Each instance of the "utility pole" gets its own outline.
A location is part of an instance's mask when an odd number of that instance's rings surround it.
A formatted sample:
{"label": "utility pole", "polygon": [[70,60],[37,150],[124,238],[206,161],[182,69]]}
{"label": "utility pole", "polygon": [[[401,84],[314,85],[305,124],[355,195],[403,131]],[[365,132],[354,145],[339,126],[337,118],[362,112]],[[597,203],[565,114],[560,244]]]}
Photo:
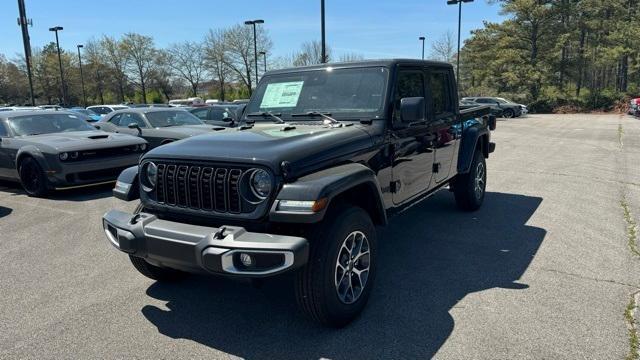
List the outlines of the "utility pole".
{"label": "utility pole", "polygon": [[31,106],[35,106],[35,101],[34,96],[32,76],[31,67],[31,56],[30,39],[27,25],[32,25],[31,19],[27,19],[24,0],[18,0],[19,13],[18,24],[21,28],[22,35],[25,55],[25,59],[29,85],[29,92],[30,96]]}
{"label": "utility pole", "polygon": [[458,87],[458,91],[460,91],[459,84],[460,86],[460,56],[461,34],[461,25],[462,7],[462,3],[473,2],[475,0],[447,0],[447,5],[458,5],[458,33],[457,54],[456,77]]}
{"label": "utility pole", "polygon": [[326,51],[326,46],[325,25],[325,0],[321,0],[321,60],[322,64],[327,62]]}
{"label": "utility pole", "polygon": [[82,62],[80,49],[83,48],[83,44],[78,44],[77,47],[78,54],[79,64],[81,78],[82,90],[83,98],[83,102],[85,109],[87,106],[86,96],[85,89],[83,73]]}
{"label": "utility pole", "polygon": [[58,32],[63,30],[63,27],[59,26],[49,28],[49,31],[55,32],[57,51],[59,61],[60,77],[61,79],[63,104],[61,105],[66,106],[67,104],[66,91],[64,79],[62,63],[61,58],[61,53],[59,45],[59,41]]}
{"label": "utility pole", "polygon": [[253,25],[254,43],[254,54],[255,64],[256,88],[259,81],[258,66],[258,62],[257,41],[257,36],[256,25],[259,24],[264,24],[264,20],[251,20],[249,21],[245,21],[245,25]]}
{"label": "utility pole", "polygon": [[264,67],[263,72],[266,73],[267,71],[267,55],[265,51],[261,51],[260,54],[261,55],[263,55],[264,65]]}

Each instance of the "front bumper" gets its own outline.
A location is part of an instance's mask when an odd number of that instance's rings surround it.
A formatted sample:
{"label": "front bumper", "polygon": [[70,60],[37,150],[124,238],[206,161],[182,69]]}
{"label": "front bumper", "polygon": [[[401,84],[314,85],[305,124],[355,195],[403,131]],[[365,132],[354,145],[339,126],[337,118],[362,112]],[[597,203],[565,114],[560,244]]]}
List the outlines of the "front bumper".
{"label": "front bumper", "polygon": [[87,161],[71,162],[62,162],[58,161],[46,171],[49,183],[56,189],[71,188],[79,186],[115,181],[118,176],[124,169],[138,164],[141,154],[137,153],[124,156],[120,156],[111,158],[106,158]]}
{"label": "front bumper", "polygon": [[[211,227],[192,225],[159,219],[154,215],[143,213],[135,215],[116,210],[111,210],[103,216],[103,225],[105,233],[110,243],[118,249],[131,255],[143,258],[153,265],[191,272],[247,277],[263,277],[275,275],[292,270],[306,264],[308,257],[308,240],[299,237],[247,232],[244,228],[231,226]],[[241,260],[242,254],[248,254],[254,260],[252,266],[246,266]]]}

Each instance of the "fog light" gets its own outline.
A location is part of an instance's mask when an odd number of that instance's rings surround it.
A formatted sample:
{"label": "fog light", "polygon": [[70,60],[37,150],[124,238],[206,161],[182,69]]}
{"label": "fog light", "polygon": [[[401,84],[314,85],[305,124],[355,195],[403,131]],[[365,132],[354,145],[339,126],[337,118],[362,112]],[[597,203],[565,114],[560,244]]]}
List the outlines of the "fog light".
{"label": "fog light", "polygon": [[251,267],[254,263],[253,259],[250,254],[242,253],[240,255],[240,260],[245,267]]}

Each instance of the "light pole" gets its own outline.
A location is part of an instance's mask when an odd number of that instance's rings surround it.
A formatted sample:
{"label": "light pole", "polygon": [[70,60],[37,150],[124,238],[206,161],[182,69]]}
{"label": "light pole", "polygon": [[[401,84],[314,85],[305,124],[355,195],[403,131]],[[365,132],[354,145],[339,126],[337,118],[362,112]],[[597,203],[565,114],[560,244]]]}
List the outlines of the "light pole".
{"label": "light pole", "polygon": [[267,71],[267,55],[265,51],[261,51],[260,54],[261,55],[263,55],[264,65],[264,70],[263,70],[265,74]]}
{"label": "light pole", "polygon": [[418,39],[422,41],[422,60],[424,60],[425,48],[425,42],[426,38],[424,36],[420,36],[422,37],[418,37],[420,38]]}
{"label": "light pole", "polygon": [[327,62],[326,51],[326,47],[325,26],[325,1],[321,0],[321,60],[322,64]]}
{"label": "light pole", "polygon": [[258,62],[257,41],[257,36],[256,25],[259,24],[264,24],[264,20],[263,20],[257,19],[259,20],[255,20],[245,21],[245,25],[253,25],[254,43],[255,68],[256,74],[255,72],[256,80],[256,87],[257,85],[259,80],[258,67]]}
{"label": "light pole", "polygon": [[63,105],[66,105],[67,102],[66,95],[64,78],[62,65],[60,48],[59,46],[59,42],[58,31],[62,31],[64,27],[58,26],[50,28],[49,27],[49,31],[55,32],[57,51],[59,61],[60,75],[61,78]]}
{"label": "light pole", "polygon": [[84,81],[83,75],[82,62],[80,49],[83,48],[83,44],[78,44],[77,47],[78,54],[79,64],[81,79],[82,88],[83,100],[84,107],[86,108],[87,104],[86,97]]}
{"label": "light pole", "polygon": [[31,67],[31,51],[29,34],[27,25],[32,25],[31,19],[27,19],[24,0],[18,0],[19,11],[19,15],[18,24],[20,25],[22,34],[25,54],[25,59],[28,77],[30,96],[31,106],[35,106],[35,101],[34,96],[32,76]]}
{"label": "light pole", "polygon": [[461,32],[461,25],[462,7],[462,3],[474,2],[471,0],[447,0],[447,5],[454,5],[458,4],[459,8],[458,26],[458,33],[457,54],[456,77],[457,81],[458,89],[459,92],[460,74],[459,72],[460,68],[460,54]]}

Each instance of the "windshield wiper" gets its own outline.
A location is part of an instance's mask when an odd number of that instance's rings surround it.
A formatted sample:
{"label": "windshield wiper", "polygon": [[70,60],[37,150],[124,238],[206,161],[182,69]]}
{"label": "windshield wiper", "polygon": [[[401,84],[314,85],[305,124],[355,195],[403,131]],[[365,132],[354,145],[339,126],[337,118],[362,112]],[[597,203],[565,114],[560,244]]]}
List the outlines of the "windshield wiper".
{"label": "windshield wiper", "polygon": [[257,116],[264,117],[270,117],[277,121],[277,123],[283,124],[286,123],[280,116],[283,115],[280,113],[264,112],[255,112],[257,113],[253,113],[247,114],[247,117],[259,117]]}
{"label": "windshield wiper", "polygon": [[290,116],[295,117],[302,117],[306,116],[311,117],[321,117],[329,121],[330,125],[331,124],[343,125],[343,123],[339,121],[332,117],[331,118],[331,113],[326,113],[315,111],[308,111],[310,112],[293,114]]}

